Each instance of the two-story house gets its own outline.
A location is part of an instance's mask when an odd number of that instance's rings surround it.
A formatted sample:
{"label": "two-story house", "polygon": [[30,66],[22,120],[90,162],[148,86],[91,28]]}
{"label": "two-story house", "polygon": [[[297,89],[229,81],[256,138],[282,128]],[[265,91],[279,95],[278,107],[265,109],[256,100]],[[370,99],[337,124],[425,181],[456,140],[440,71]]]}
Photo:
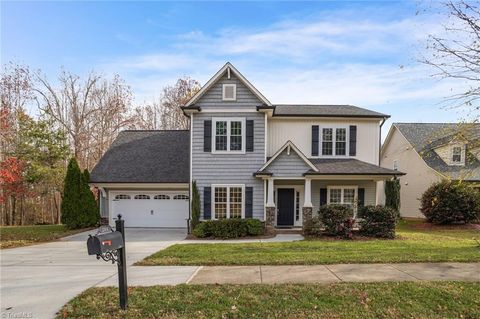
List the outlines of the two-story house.
{"label": "two-story house", "polygon": [[[381,150],[381,166],[407,173],[407,175],[400,177],[401,190],[400,195],[401,206],[400,213],[402,217],[424,218],[420,210],[420,197],[430,185],[443,179],[460,180],[469,183],[480,190],[480,123],[393,123],[386,138]],[[378,192],[380,202],[384,201],[383,183],[379,183]]]}
{"label": "two-story house", "polygon": [[231,64],[227,62],[182,109],[190,119],[190,131],[123,131],[92,172],[90,182],[101,190],[101,212],[112,221],[119,212],[125,217],[127,226],[146,227],[185,227],[191,195],[191,183],[195,181],[201,195],[201,219],[244,218],[257,218],[274,227],[301,227],[305,216],[309,216],[322,205],[335,203],[351,205],[356,209],[360,205],[376,205],[377,182],[404,174],[399,171],[380,167],[379,160],[381,127],[388,115],[349,105],[273,105]]}

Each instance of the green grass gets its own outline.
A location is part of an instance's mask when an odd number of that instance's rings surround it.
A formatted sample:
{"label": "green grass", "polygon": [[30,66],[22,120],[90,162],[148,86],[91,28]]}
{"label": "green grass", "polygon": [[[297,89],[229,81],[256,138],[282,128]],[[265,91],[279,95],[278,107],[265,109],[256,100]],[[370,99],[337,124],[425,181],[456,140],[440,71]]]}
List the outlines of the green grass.
{"label": "green grass", "polygon": [[156,253],[137,263],[139,265],[293,265],[351,263],[388,263],[411,262],[480,262],[480,248],[478,244],[473,238],[480,238],[480,231],[476,229],[435,227],[428,229],[422,228],[423,223],[416,221],[403,221],[398,225],[397,232],[398,239],[392,240],[356,240],[352,241],[344,240],[322,239],[283,243],[254,243],[220,244],[177,244]]}
{"label": "green grass", "polygon": [[51,241],[86,230],[87,229],[71,230],[67,229],[65,225],[33,225],[31,226],[6,226],[0,227],[0,248],[10,248],[28,245],[34,243]]}
{"label": "green grass", "polygon": [[118,292],[116,288],[91,288],[72,300],[58,313],[57,318],[207,318],[424,318],[480,318],[480,283],[452,282],[391,282],[387,283],[342,283],[326,285],[300,284],[278,285],[181,285],[172,287],[162,286],[129,288],[129,306],[125,312],[118,309]]}

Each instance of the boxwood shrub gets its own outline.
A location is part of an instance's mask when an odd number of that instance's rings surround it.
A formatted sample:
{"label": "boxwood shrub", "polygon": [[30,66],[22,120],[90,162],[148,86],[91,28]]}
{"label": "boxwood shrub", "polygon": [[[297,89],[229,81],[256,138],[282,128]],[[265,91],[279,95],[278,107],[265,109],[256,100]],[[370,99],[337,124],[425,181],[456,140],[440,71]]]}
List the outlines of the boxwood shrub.
{"label": "boxwood shrub", "polygon": [[209,237],[226,239],[231,238],[236,238],[250,236],[258,236],[264,234],[264,223],[257,219],[223,219],[221,220],[209,220],[200,222],[194,229],[192,233],[195,237],[203,238],[207,238]]}
{"label": "boxwood shrub", "polygon": [[359,210],[358,216],[361,220],[359,222],[360,233],[367,236],[377,237],[384,238],[395,238],[395,229],[397,218],[397,212],[395,209],[378,205],[379,206],[366,206],[360,209]]}
{"label": "boxwood shrub", "polygon": [[305,236],[318,237],[320,237],[323,233],[323,228],[324,226],[319,216],[315,216],[311,218],[310,218],[305,221],[304,220],[303,231]]}
{"label": "boxwood shrub", "polygon": [[429,222],[437,224],[468,223],[475,221],[480,217],[480,194],[464,183],[461,183],[445,180],[440,182],[432,184],[423,194],[421,200],[421,211]]}
{"label": "boxwood shrub", "polygon": [[330,205],[325,205],[320,207],[319,212],[319,218],[325,228],[325,232],[326,234],[338,236],[339,235],[343,236],[347,238],[352,238],[353,222],[353,210],[350,206],[346,205],[341,205],[334,204]]}

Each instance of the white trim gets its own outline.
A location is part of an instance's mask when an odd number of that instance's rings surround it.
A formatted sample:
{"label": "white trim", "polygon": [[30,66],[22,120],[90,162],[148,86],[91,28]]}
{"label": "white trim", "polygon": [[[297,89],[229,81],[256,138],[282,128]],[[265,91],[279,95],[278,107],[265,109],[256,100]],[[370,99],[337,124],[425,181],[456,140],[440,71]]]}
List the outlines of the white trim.
{"label": "white trim", "polygon": [[[213,117],[212,120],[212,134],[211,132],[212,138],[212,147],[211,154],[246,154],[246,118],[238,117]],[[221,150],[217,151],[216,148],[215,138],[216,136],[216,123],[223,121],[227,122],[227,150]],[[242,128],[241,126],[242,140],[242,150],[230,150],[231,123],[232,122],[241,122]]]}
{"label": "white trim", "polygon": [[248,108],[234,107],[229,108],[211,107],[202,107],[202,111],[206,113],[254,113],[259,113],[255,110],[257,109]]}
{"label": "white trim", "polygon": [[[305,193],[304,187],[305,186],[296,184],[297,185],[278,185],[274,187],[275,197],[274,195],[275,201],[275,207],[277,207],[276,213],[275,216],[275,226],[277,226],[278,204],[277,206],[278,200],[278,189],[294,189],[294,196],[293,215],[294,227],[301,226],[303,225],[303,215],[302,211],[304,206],[301,200]],[[296,194],[297,190],[300,194],[299,211],[299,220],[297,221],[295,217],[296,213]]]}
{"label": "white trim", "polygon": [[97,187],[102,187],[110,189],[167,189],[188,189],[190,183],[91,183],[90,185]]}
{"label": "white trim", "polygon": [[242,83],[248,87],[257,97],[261,101],[266,105],[271,106],[271,103],[248,81],[229,61],[200,89],[190,100],[189,100],[185,106],[189,106],[193,104],[200,99],[217,80],[221,78],[225,72],[229,69],[234,72]]}
{"label": "white trim", "polygon": [[258,170],[261,171],[268,167],[287,147],[291,147],[302,159],[310,168],[316,172],[318,172],[318,168],[312,163],[311,162],[289,139],[262,167]]}
{"label": "white trim", "polygon": [[102,197],[102,198],[106,198],[107,196],[107,192],[106,192],[104,187],[99,187],[98,189],[100,190]]}
{"label": "white trim", "polygon": [[268,139],[268,126],[267,113],[265,113],[264,118],[264,133],[264,162],[267,162],[267,157]]}
{"label": "white trim", "polygon": [[[236,84],[223,84],[222,87],[222,101],[236,101]],[[233,89],[233,96],[232,98],[228,98],[225,96],[226,88],[228,87],[232,87]]]}
{"label": "white trim", "polygon": [[242,204],[241,218],[244,219],[245,217],[245,184],[211,184],[211,219],[214,220],[218,220],[215,216],[215,188],[219,188],[223,187],[227,188],[227,192],[226,196],[227,201],[226,204],[227,206],[226,219],[230,219],[230,188],[235,187],[241,187],[242,189],[242,201],[241,206]]}

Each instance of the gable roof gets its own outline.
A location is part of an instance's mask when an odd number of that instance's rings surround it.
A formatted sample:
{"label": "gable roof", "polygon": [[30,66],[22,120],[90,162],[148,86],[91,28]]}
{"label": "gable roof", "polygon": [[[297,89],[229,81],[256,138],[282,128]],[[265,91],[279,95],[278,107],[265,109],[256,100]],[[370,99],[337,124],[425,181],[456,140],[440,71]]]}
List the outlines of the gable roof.
{"label": "gable roof", "polygon": [[212,85],[216,83],[224,74],[229,72],[233,72],[243,84],[249,88],[254,95],[262,102],[266,105],[271,105],[267,98],[260,93],[230,62],[228,62],[198,91],[185,105],[186,108],[190,107],[204,95]]}
{"label": "gable roof", "polygon": [[[478,141],[480,138],[480,123],[392,123],[392,131],[395,127],[402,134],[428,166],[446,177],[453,179],[460,179],[470,181],[480,181],[480,161],[472,154],[467,150],[465,166],[453,165],[449,165],[443,161],[441,157],[435,152],[435,149],[452,141],[460,137],[468,141]],[[388,135],[384,144],[388,143],[389,137]]]}
{"label": "gable roof", "polygon": [[306,175],[389,175],[396,176],[405,175],[405,173],[398,171],[385,168],[372,164],[355,159],[350,158],[342,159],[325,159],[310,159],[312,163],[316,166],[318,170],[317,172],[311,171],[307,172]]}
{"label": "gable roof", "polygon": [[256,174],[258,175],[259,173],[264,171],[269,165],[275,161],[275,160],[283,151],[289,147],[294,150],[294,151],[313,171],[317,171],[317,169],[313,163],[294,145],[294,143],[289,140],[263,165]]}
{"label": "gable roof", "polygon": [[300,104],[296,105],[292,104],[278,104],[274,106],[274,111],[273,116],[308,116],[331,117],[351,117],[374,118],[386,118],[391,117],[388,115],[351,105],[312,105]]}
{"label": "gable roof", "polygon": [[115,140],[92,171],[90,177],[90,183],[188,183],[190,171],[189,169],[190,153],[189,139],[190,135],[189,131],[181,130],[153,131],[135,131],[122,131]]}

